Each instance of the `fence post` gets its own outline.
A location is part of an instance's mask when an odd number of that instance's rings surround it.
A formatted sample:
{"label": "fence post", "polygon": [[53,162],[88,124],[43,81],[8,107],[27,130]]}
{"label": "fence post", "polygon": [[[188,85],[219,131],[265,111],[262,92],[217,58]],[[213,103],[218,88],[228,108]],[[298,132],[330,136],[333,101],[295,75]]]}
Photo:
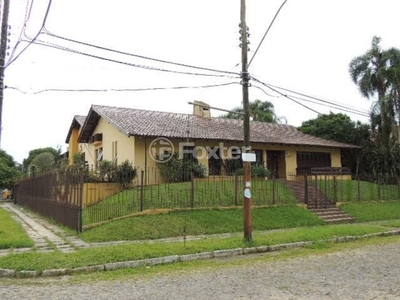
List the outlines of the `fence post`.
{"label": "fence post", "polygon": [[275,202],[275,177],[273,174],[273,186],[272,184],[273,196],[272,203],[274,206]]}
{"label": "fence post", "polygon": [[308,191],[308,179],[307,174],[304,175],[304,179],[305,195],[305,200],[304,198],[305,203],[307,206],[308,207],[309,196]]}
{"label": "fence post", "polygon": [[319,175],[315,174],[315,201],[317,210],[319,208],[318,205],[319,207],[318,203],[319,205],[318,200],[318,176]]}
{"label": "fence post", "polygon": [[194,172],[191,172],[191,182],[190,197],[190,202],[191,208],[194,208]]}
{"label": "fence post", "polygon": [[144,209],[144,170],[141,170],[141,194],[140,211],[142,212]]}
{"label": "fence post", "polygon": [[79,173],[79,196],[78,194],[79,200],[79,232],[82,232],[83,226],[83,210],[84,202],[83,198],[84,182],[84,172],[82,169]]}
{"label": "fence post", "polygon": [[381,200],[381,189],[380,178],[379,176],[377,180],[378,182],[378,200]]}
{"label": "fence post", "polygon": [[358,186],[358,201],[361,201],[361,197],[360,182],[360,178],[358,174],[357,178]]}
{"label": "fence post", "polygon": [[337,199],[337,182],[335,174],[333,177],[334,185],[334,201],[336,205]]}
{"label": "fence post", "polygon": [[[234,202],[235,206],[238,206],[238,193],[239,179],[237,174],[235,174],[234,181],[235,179],[234,183],[235,187],[234,188],[234,194],[235,192],[234,198]],[[399,183],[400,185],[400,180]]]}

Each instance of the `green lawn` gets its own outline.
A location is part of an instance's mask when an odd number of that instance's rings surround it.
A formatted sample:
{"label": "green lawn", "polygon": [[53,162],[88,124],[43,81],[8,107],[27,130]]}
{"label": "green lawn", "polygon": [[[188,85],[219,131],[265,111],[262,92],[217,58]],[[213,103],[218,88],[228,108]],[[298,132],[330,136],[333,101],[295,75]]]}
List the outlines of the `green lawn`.
{"label": "green lawn", "polygon": [[[140,216],[136,216],[113,221],[85,231],[79,235],[85,240],[91,242],[99,242],[125,240],[152,239],[181,236],[186,232],[186,235],[212,234],[238,232],[243,231],[243,210],[239,208],[233,208],[229,209],[214,209],[178,211],[163,214]],[[320,225],[325,223],[309,211],[295,205],[282,206],[263,208],[256,208],[252,210],[253,222],[253,230],[263,230]]]}
{"label": "green lawn", "polygon": [[351,215],[356,218],[357,221],[362,222],[374,221],[396,219],[400,219],[400,201],[394,201],[390,202],[373,202],[365,203],[367,202],[359,203],[345,203],[339,207]]}
{"label": "green lawn", "polygon": [[[337,180],[336,196],[338,202],[349,202],[364,201],[387,200],[395,200],[400,199],[400,185],[379,184],[363,181],[358,182],[357,180]],[[318,180],[318,185],[320,189],[323,193],[327,194],[330,199],[334,199],[335,190],[334,187],[334,181],[321,179],[322,180]],[[315,181],[312,182],[315,184]]]}
{"label": "green lawn", "polygon": [[[242,206],[243,200],[242,182],[235,183],[233,180],[219,181],[214,181],[211,179],[208,181],[196,181],[193,188],[193,208],[208,208],[238,206]],[[83,220],[84,225],[92,224],[141,211],[141,191],[139,187],[133,189],[125,190],[106,199],[98,203],[84,209]],[[187,208],[191,207],[191,182],[164,184],[149,186],[144,189],[144,210],[155,209]],[[253,180],[252,185],[252,199],[254,205],[289,204],[297,203],[295,196],[285,185],[278,181],[266,180]]]}
{"label": "green lawn", "polygon": [[[19,270],[34,270],[41,271],[46,269],[61,268],[73,268],[115,262],[126,261],[157,257],[172,255],[179,255],[235,248],[244,248],[249,246],[241,238],[236,237],[232,238],[210,238],[182,243],[155,243],[133,244],[109,246],[87,249],[80,249],[73,253],[62,253],[58,251],[49,253],[40,253],[36,252],[13,254],[4,257],[0,257],[0,268],[5,268]],[[320,241],[320,240],[349,235],[358,236],[366,234],[387,231],[385,227],[376,225],[356,224],[349,224],[345,225],[332,225],[319,227],[315,227],[292,229],[280,232],[254,233],[254,241],[251,246],[264,246],[303,241]]]}
{"label": "green lawn", "polygon": [[0,249],[14,248],[33,247],[34,245],[33,241],[29,237],[20,224],[13,219],[8,211],[0,207]]}

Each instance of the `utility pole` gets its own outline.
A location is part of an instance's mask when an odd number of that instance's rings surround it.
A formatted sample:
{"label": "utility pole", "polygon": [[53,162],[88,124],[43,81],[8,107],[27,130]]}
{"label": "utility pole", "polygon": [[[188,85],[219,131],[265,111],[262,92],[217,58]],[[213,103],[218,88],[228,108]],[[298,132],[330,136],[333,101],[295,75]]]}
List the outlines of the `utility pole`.
{"label": "utility pole", "polygon": [[[244,114],[244,145],[246,154],[250,152],[250,118],[249,95],[248,91],[250,78],[248,71],[248,31],[246,21],[246,0],[241,0],[241,10],[240,15],[241,21],[240,25],[241,29],[241,42],[242,70],[241,74],[242,82],[243,106]],[[250,161],[247,156],[243,156],[244,178],[244,237],[247,242],[252,242],[252,224],[251,201],[251,166]]]}
{"label": "utility pole", "polygon": [[1,29],[0,52],[0,148],[1,150],[2,127],[3,102],[4,96],[4,72],[7,49],[8,29],[8,20],[10,0],[3,0],[3,8],[1,25]]}

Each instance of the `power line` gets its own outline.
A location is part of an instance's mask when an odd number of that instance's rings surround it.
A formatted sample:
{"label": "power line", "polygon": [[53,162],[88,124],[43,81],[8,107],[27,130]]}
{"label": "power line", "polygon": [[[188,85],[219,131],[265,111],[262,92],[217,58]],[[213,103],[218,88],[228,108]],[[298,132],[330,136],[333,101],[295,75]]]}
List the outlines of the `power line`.
{"label": "power line", "polygon": [[[322,115],[322,114],[315,110],[293,99],[289,96],[282,93],[266,85],[264,85],[268,88],[284,97],[306,108],[318,114],[318,115]],[[253,85],[251,86],[259,89],[265,93],[266,95],[270,95],[262,88],[257,86],[253,86]]]}
{"label": "power line", "polygon": [[[24,21],[17,41],[9,57],[8,63],[9,62],[12,60],[17,49],[22,40],[22,37],[25,32],[27,25],[28,22],[30,18],[34,1],[35,0],[32,0],[30,3],[29,0],[28,0],[26,5]],[[28,5],[31,4],[30,6]]]}
{"label": "power line", "polygon": [[171,73],[189,75],[202,76],[215,77],[238,78],[240,76],[235,77],[227,75],[221,74],[214,74],[198,73],[179,71],[172,70],[152,67],[150,66],[136,64],[117,60],[96,55],[80,51],[65,47],[55,44],[43,41],[37,40],[32,42],[32,43],[43,46],[73,53],[101,60],[129,66],[148,70],[164,72]]}
{"label": "power line", "polygon": [[323,99],[312,96],[307,95],[303,93],[298,92],[285,88],[270,84],[266,83],[265,84],[282,90],[298,95],[305,97],[324,103],[336,106],[342,108],[347,109],[345,110],[357,111],[357,112],[362,114],[369,115],[369,113],[368,112],[358,108],[354,107],[338,102],[323,100]]}
{"label": "power line", "polygon": [[228,74],[235,75],[239,75],[239,73],[228,71],[221,70],[210,68],[202,67],[191,65],[164,60],[131,53],[118,50],[97,45],[89,43],[76,40],[51,33],[48,29],[44,28],[44,33],[52,37],[53,37],[78,44],[98,49],[116,53],[129,56],[158,62],[162,63],[175,65],[183,67],[197,69],[201,70]]}
{"label": "power line", "polygon": [[262,39],[256,49],[256,50],[253,55],[248,64],[248,68],[249,67],[257,53],[266,36],[267,35],[275,20],[282,8],[285,4],[288,1],[286,0],[281,4],[281,5],[277,11],[274,17],[266,31]]}
{"label": "power line", "polygon": [[162,87],[140,88],[132,88],[116,89],[112,88],[108,89],[52,89],[54,88],[45,89],[34,92],[27,92],[20,89],[16,87],[10,86],[5,86],[6,89],[10,89],[15,90],[24,94],[38,94],[48,92],[136,92],[145,91],[168,90],[191,89],[203,89],[220,87],[232,85],[237,84],[241,84],[238,82],[227,82],[229,83],[216,84],[212,85],[192,86],[184,86]]}
{"label": "power line", "polygon": [[34,43],[41,33],[43,29],[45,26],[50,10],[52,2],[52,0],[49,0],[49,2],[41,27],[37,33],[34,37],[28,44],[13,60],[9,61],[5,67],[6,68],[8,67],[24,53],[30,45]]}

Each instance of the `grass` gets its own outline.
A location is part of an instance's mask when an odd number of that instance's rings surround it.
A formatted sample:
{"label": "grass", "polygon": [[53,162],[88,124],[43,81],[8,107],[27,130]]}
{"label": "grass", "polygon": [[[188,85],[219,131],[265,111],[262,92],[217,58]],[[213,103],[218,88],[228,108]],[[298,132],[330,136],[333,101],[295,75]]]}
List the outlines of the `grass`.
{"label": "grass", "polygon": [[[211,179],[207,181],[195,181],[193,192],[194,190],[193,208],[218,207],[229,207],[237,205],[241,206],[243,201],[242,190],[242,182],[238,182],[237,186],[233,180],[228,180],[216,181]],[[107,220],[137,212],[140,212],[141,200],[141,192],[140,188],[135,188],[120,192],[96,204],[89,206],[84,210],[83,221],[84,225],[90,224]],[[191,207],[191,182],[185,182],[181,183],[172,183],[144,187],[144,210],[155,209],[187,208]],[[281,182],[272,180],[253,180],[252,185],[252,199],[254,205],[291,204],[297,203],[296,198],[290,190]]]}
{"label": "grass", "polygon": [[376,221],[385,220],[396,219],[400,219],[400,201],[392,201],[388,202],[373,202],[365,203],[367,202],[359,203],[346,203],[341,205],[340,208],[354,217],[357,221],[362,222]]}
{"label": "grass", "polygon": [[[157,257],[172,255],[179,255],[243,247],[247,247],[242,238],[235,237],[233,238],[210,238],[182,243],[150,243],[122,245],[102,247],[87,249],[81,249],[72,253],[65,253],[57,252],[46,253],[32,252],[28,253],[12,254],[8,256],[0,257],[0,268],[5,268],[19,270],[31,270],[42,271],[46,269],[61,268],[75,268],[85,266],[95,265],[113,262],[126,261]],[[328,239],[336,237],[351,235],[358,236],[370,233],[382,232],[388,230],[385,227],[376,225],[366,224],[352,224],[350,225],[332,225],[313,228],[303,228],[293,229],[281,232],[259,233],[255,232],[253,246],[273,245],[301,241],[318,241],[322,239]]]}
{"label": "grass", "polygon": [[9,212],[4,209],[0,207],[0,249],[14,248],[33,247],[34,245],[33,241],[28,236],[25,231],[19,223],[13,219]]}
{"label": "grass", "polygon": [[[304,257],[325,255],[331,253],[336,253],[340,251],[350,251],[368,246],[379,246],[396,243],[400,243],[400,237],[396,236],[382,238],[377,237],[366,239],[360,239],[346,243],[319,243],[314,247],[308,247],[288,250],[277,253],[266,253],[262,255],[252,256],[242,256],[227,260],[204,260],[185,262],[181,262],[177,264],[156,265],[151,267],[143,267],[132,269],[121,269],[104,272],[97,272],[88,274],[84,273],[70,277],[68,281],[72,283],[93,282],[109,280],[108,281],[116,280],[120,281],[125,280],[132,280],[150,278],[161,275],[182,274],[189,274],[192,270],[201,271],[221,270],[223,268],[247,267],[251,268],[254,265],[266,264],[271,263]],[[12,284],[32,284],[37,285],[43,282],[35,280],[17,281],[10,279],[4,280],[6,284],[12,281]]]}
{"label": "grass", "polygon": [[[243,231],[243,210],[238,208],[233,208],[229,209],[214,209],[175,211],[163,214],[136,216],[110,222],[83,232],[80,237],[89,242],[101,242],[123,240],[154,239],[181,236],[186,232],[186,235],[214,234],[238,232]],[[295,205],[288,205],[286,206],[276,206],[264,208],[256,208],[252,210],[253,224],[253,230],[263,230],[321,225],[325,223],[309,211]]]}
{"label": "grass", "polygon": [[[384,200],[391,200],[400,199],[400,186],[398,185],[380,184],[363,181],[358,182],[357,180],[336,180],[337,184],[336,195],[338,202],[348,202]],[[318,185],[321,191],[328,195],[329,199],[334,199],[334,181],[321,179],[322,180],[318,180]],[[315,181],[312,182],[315,184]]]}

